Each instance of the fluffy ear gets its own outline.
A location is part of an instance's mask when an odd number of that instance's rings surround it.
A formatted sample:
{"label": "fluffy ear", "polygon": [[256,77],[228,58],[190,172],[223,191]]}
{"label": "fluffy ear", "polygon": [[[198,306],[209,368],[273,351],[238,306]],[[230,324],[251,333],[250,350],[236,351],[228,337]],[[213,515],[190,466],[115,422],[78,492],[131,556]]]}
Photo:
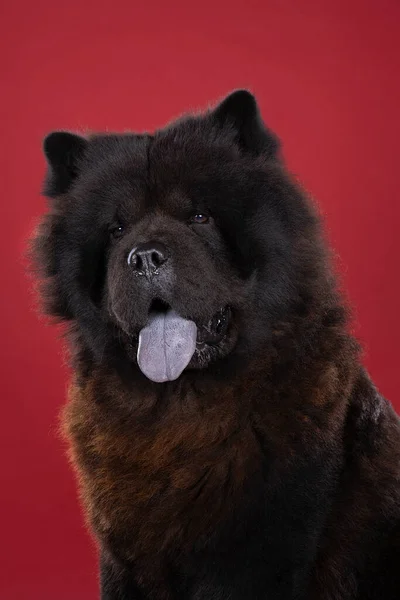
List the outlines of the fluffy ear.
{"label": "fluffy ear", "polygon": [[257,156],[263,154],[270,156],[275,156],[279,149],[279,142],[275,135],[266,128],[261,118],[257,103],[255,98],[251,93],[246,90],[237,90],[229,95],[216,107],[212,113],[213,118],[221,128],[229,127],[234,129],[236,136],[236,141],[243,150],[251,153]]}
{"label": "fluffy ear", "polygon": [[47,160],[48,170],[44,187],[44,194],[50,197],[55,197],[68,191],[78,174],[79,160],[82,156],[88,143],[86,139],[78,135],[67,132],[57,131],[49,134],[45,139],[43,145],[43,150]]}

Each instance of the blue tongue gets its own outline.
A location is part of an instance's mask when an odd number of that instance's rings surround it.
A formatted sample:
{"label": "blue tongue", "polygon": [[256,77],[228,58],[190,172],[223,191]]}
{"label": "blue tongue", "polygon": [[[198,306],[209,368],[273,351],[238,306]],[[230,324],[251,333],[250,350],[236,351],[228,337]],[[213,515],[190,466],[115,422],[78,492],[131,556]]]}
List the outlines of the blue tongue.
{"label": "blue tongue", "polygon": [[197,327],[193,321],[184,319],[171,309],[166,312],[155,312],[150,314],[148,324],[139,332],[139,341],[137,359],[139,367],[146,377],[155,382],[160,383],[177,379],[189,363],[196,349]]}

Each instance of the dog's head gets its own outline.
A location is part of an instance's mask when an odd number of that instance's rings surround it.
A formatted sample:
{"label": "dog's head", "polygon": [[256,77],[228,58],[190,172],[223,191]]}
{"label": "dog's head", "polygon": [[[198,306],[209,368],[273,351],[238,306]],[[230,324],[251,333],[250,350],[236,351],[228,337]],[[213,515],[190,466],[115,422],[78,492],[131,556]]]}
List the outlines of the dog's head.
{"label": "dog's head", "polygon": [[279,156],[277,140],[262,123],[254,96],[245,91],[236,91],[215,108],[201,116],[188,116],[151,135],[143,134],[96,135],[86,138],[66,132],[53,132],[45,139],[44,150],[49,166],[44,192],[51,200],[51,209],[42,222],[34,241],[35,252],[45,283],[44,295],[49,313],[75,323],[80,332],[81,342],[98,361],[117,351],[154,381],[174,380],[186,369],[206,368],[235,355],[252,357],[268,338],[276,320],[283,318],[291,306],[304,302],[305,276],[314,277],[317,242],[315,217],[300,193],[288,178]]}

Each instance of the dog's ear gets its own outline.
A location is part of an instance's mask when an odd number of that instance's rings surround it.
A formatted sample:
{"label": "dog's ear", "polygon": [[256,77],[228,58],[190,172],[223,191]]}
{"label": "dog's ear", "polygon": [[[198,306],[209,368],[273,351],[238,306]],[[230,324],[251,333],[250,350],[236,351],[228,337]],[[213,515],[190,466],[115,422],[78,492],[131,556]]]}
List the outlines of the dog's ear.
{"label": "dog's ear", "polygon": [[255,97],[248,90],[238,90],[233,92],[229,95],[212,111],[211,116],[217,124],[222,128],[232,128],[235,134],[235,140],[241,149],[252,154],[257,156],[262,154],[272,157],[277,155],[279,148],[279,142],[275,135],[267,129],[262,120]]}
{"label": "dog's ear", "polygon": [[46,157],[48,168],[44,186],[44,194],[49,197],[55,197],[68,191],[79,172],[79,162],[83,155],[87,146],[88,142],[85,138],[75,134],[63,131],[55,131],[46,136],[43,143],[43,150]]}

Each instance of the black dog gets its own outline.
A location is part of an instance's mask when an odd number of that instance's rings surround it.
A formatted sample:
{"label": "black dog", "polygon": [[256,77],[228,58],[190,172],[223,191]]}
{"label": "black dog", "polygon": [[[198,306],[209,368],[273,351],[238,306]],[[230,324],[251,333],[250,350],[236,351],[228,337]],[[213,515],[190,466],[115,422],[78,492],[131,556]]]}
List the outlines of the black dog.
{"label": "black dog", "polygon": [[390,404],[379,395],[360,363],[358,345],[348,332],[348,314],[334,281],[316,213],[286,171],[280,156],[278,140],[262,124],[254,96],[238,90],[207,114],[188,116],[153,134],[94,135],[86,139],[66,132],[51,133],[43,144],[49,167],[45,191],[52,205],[34,237],[33,249],[48,313],[68,322],[75,375],[64,419],[88,520],[100,546],[102,600],[338,600],[397,600],[400,596],[400,424]]}

